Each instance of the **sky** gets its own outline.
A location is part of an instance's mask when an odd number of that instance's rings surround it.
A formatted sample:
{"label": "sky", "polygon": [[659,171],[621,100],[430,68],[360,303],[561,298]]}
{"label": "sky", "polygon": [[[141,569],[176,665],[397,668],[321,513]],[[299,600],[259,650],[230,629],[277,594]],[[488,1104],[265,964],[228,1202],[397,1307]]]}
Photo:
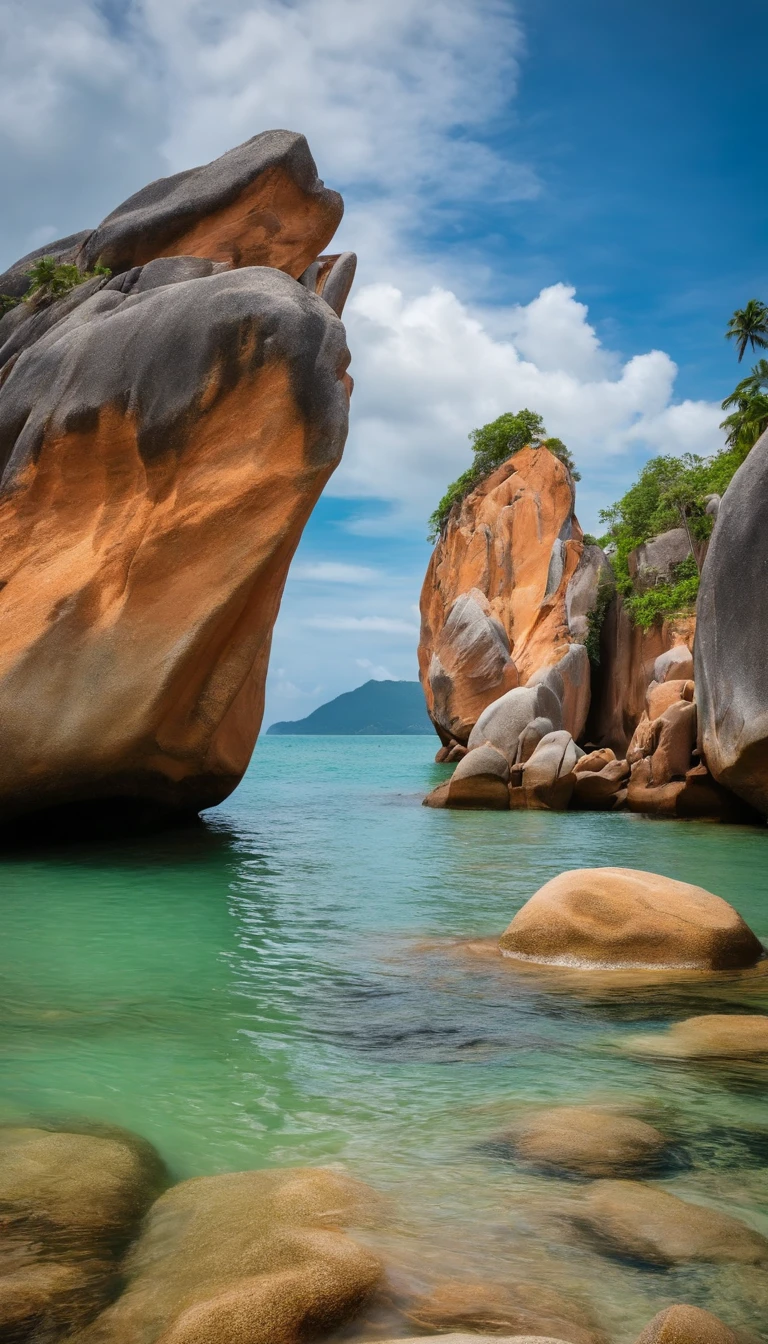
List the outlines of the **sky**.
{"label": "sky", "polygon": [[730,313],[751,297],[768,299],[767,214],[763,81],[768,44],[766,0],[648,0],[640,7],[595,0],[123,0],[0,0],[0,269],[33,247],[94,224],[148,180],[207,161],[261,130],[278,126],[306,133],[322,178],[345,195],[346,211],[335,245],[359,253],[358,277],[345,313],[355,384],[346,454],[311,518],[292,567],[274,636],[265,721],[297,717],[371,677],[415,678],[419,591],[429,556],[425,521],[450,480],[469,464],[469,431],[507,410],[531,407],[570,448],[581,471],[576,510],[585,529],[599,531],[598,512],[623,494],[646,459],[660,452],[715,452],[722,443],[720,403],[742,373],[722,333]]}

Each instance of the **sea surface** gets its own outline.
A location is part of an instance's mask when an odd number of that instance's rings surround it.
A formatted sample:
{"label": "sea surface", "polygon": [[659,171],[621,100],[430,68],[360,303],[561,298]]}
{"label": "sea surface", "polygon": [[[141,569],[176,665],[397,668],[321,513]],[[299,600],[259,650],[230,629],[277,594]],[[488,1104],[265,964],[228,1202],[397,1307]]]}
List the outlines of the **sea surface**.
{"label": "sea surface", "polygon": [[768,978],[644,986],[549,982],[466,952],[463,940],[498,935],[537,887],[569,867],[616,865],[647,869],[701,885],[729,900],[768,942],[768,830],[653,820],[624,814],[439,812],[421,807],[422,796],[447,773],[431,761],[436,743],[427,737],[265,737],[239,790],[199,828],[101,846],[81,845],[0,859],[2,926],[0,958],[0,1123],[113,1124],[136,1131],[155,1143],[177,1178],[261,1166],[338,1164],[388,1196],[391,1222],[378,1236],[399,1292],[410,1293],[447,1278],[543,1282],[580,1296],[617,1344],[629,1341],[658,1309],[675,1301],[697,1302],[768,1341],[768,1287],[764,1270],[702,1266],[663,1271],[602,1256],[565,1232],[561,1209],[583,1193],[583,1185],[519,1169],[496,1140],[507,1124],[533,1105],[600,1101],[649,1118],[674,1139],[674,1160],[658,1184],[685,1197],[730,1212],[768,1235],[768,1074],[763,1066],[701,1066],[630,1058],[621,1047],[626,1038],[704,1011],[761,1011],[768,1008]]}

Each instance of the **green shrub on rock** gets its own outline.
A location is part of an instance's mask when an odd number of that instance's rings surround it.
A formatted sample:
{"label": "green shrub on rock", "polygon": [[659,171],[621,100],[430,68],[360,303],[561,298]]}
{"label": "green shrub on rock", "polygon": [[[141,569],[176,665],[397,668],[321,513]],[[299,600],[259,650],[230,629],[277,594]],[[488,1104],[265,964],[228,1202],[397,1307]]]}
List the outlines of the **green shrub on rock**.
{"label": "green shrub on rock", "polygon": [[80,284],[99,275],[110,277],[111,269],[99,265],[92,271],[82,271],[73,263],[61,263],[51,256],[38,258],[27,273],[32,283],[23,297],[26,303],[57,299],[66,295]]}

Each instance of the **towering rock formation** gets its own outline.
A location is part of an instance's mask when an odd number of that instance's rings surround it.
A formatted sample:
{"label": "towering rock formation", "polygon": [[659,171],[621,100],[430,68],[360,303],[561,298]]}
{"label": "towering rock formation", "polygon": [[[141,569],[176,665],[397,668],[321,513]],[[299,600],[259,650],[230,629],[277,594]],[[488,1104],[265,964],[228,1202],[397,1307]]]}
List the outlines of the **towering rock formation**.
{"label": "towering rock formation", "polygon": [[420,674],[430,716],[443,742],[466,743],[482,711],[506,692],[532,682],[560,663],[566,675],[567,707],[562,725],[576,737],[582,732],[589,706],[589,669],[584,644],[601,585],[612,584],[611,570],[600,548],[585,545],[574,511],[574,485],[568,469],[546,448],[524,448],[481,483],[452,515],[430,561],[421,595]]}
{"label": "towering rock formation", "polygon": [[731,481],[721,501],[703,570],[699,596],[695,660],[700,742],[710,769],[716,778],[763,814],[768,816],[768,660],[765,653],[768,628],[768,534],[764,513],[768,492],[768,432],[761,437]]}
{"label": "towering rock formation", "polygon": [[[192,812],[219,802],[236,786],[246,767],[259,729],[271,635],[290,561],[314,503],[344,450],[350,387],[345,331],[338,318],[355,269],[353,256],[319,257],[342,217],[341,197],[323,187],[303,136],[268,131],[204,167],[153,183],[114,211],[96,230],[49,246],[45,252],[86,267],[105,262],[115,274],[96,276],[58,301],[21,304],[0,320],[0,724],[0,821],[56,805]],[[28,258],[0,278],[0,292],[20,292]]]}

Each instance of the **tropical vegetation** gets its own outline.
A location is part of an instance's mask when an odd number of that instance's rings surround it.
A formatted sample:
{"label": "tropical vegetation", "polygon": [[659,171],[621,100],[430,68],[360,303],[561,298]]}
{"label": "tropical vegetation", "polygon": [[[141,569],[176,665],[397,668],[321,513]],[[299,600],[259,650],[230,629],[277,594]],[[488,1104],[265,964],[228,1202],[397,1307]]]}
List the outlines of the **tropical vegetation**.
{"label": "tropical vegetation", "polygon": [[749,343],[753,351],[758,348],[768,348],[768,305],[757,299],[750,299],[744,309],[738,309],[733,313],[725,333],[726,339],[736,341],[739,363],[743,358]]}
{"label": "tropical vegetation", "polygon": [[0,317],[22,302],[36,305],[55,300],[66,295],[79,285],[98,276],[110,277],[112,270],[99,264],[91,271],[83,271],[73,263],[61,263],[51,256],[45,256],[37,259],[26,273],[31,283],[22,299],[6,294],[0,294]]}
{"label": "tropical vegetation", "polygon": [[545,447],[561,460],[576,481],[580,479],[572,455],[564,443],[559,438],[547,438],[542,416],[525,408],[515,413],[507,412],[485,425],[472,431],[469,436],[473,449],[472,465],[450,485],[429,519],[428,540],[435,541],[443,530],[454,507],[460,504],[475,487],[524,446]]}

